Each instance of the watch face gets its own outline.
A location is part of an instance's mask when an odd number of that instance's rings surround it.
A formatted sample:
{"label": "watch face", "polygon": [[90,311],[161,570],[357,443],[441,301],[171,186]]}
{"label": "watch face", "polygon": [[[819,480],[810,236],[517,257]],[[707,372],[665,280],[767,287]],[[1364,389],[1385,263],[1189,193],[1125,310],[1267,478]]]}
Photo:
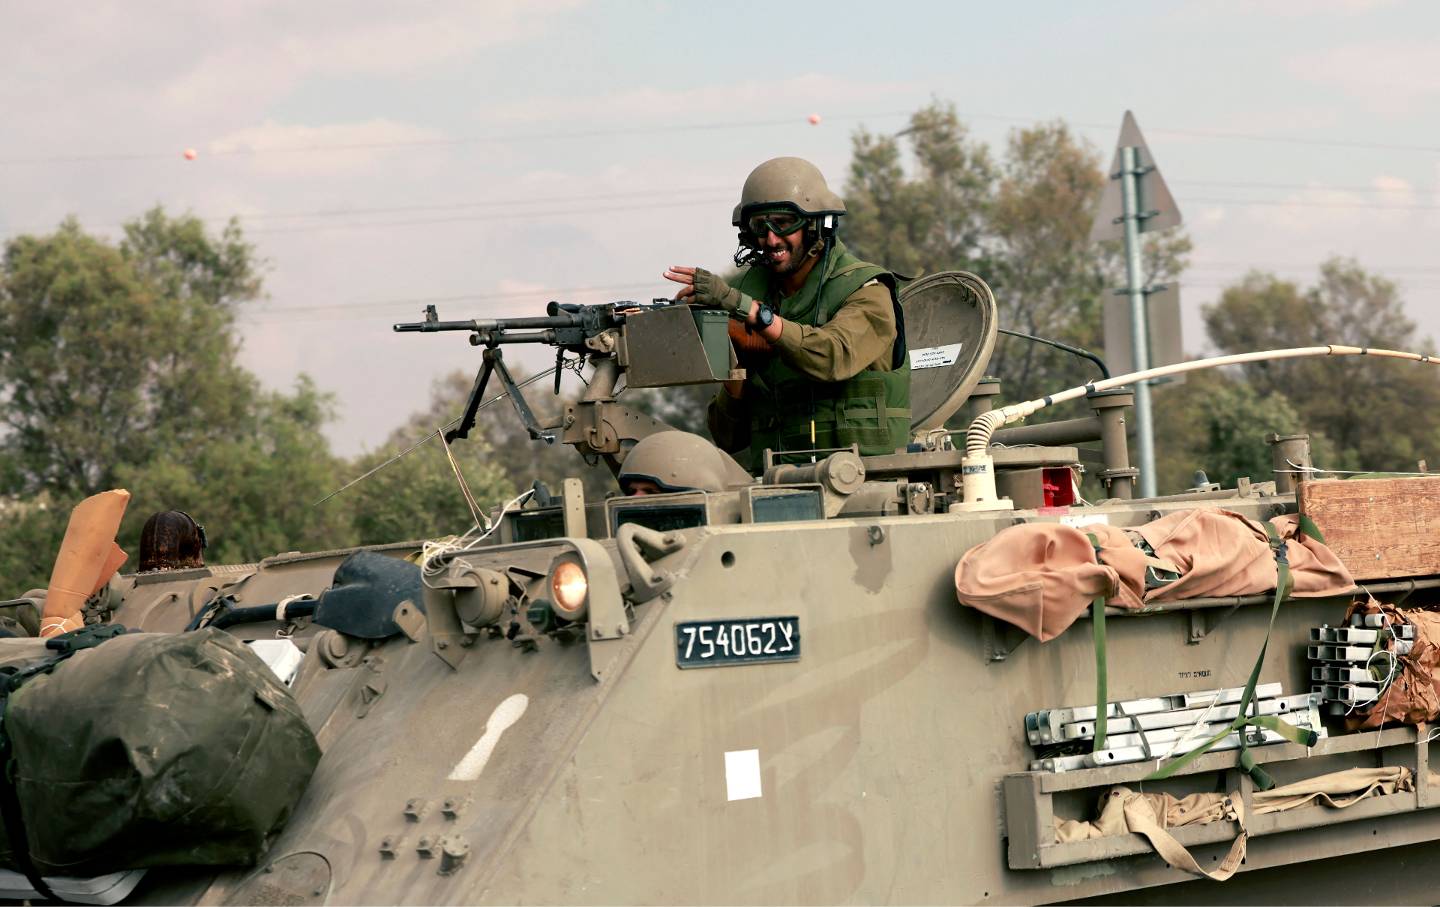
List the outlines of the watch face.
{"label": "watch face", "polygon": [[775,314],[773,310],[767,306],[762,304],[758,309],[756,319],[757,323],[763,327],[768,328],[773,322]]}

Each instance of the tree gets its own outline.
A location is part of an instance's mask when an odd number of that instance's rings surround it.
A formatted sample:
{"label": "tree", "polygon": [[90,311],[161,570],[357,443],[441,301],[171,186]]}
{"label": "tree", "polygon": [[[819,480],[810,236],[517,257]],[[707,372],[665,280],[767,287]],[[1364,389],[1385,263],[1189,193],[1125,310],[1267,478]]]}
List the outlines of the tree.
{"label": "tree", "polygon": [[407,539],[463,534],[475,523],[454,471],[457,467],[480,511],[487,513],[515,495],[517,489],[530,486],[513,481],[482,437],[455,441],[449,450],[455,461],[454,469],[436,432],[461,413],[471,384],[463,372],[456,372],[434,383],[429,408],[411,416],[404,425],[392,432],[382,448],[354,460],[349,469],[357,475],[377,468],[418,444],[414,449],[386,465],[326,505],[344,503],[352,514],[359,542],[369,544]]}
{"label": "tree", "polygon": [[359,543],[352,525],[352,514],[343,507],[316,507],[316,502],[340,483],[341,463],[330,452],[321,432],[330,415],[333,399],[319,391],[308,377],[301,376],[292,395],[256,391],[238,421],[229,425],[229,434],[199,450],[169,446],[144,464],[126,464],[118,470],[117,479],[133,496],[121,530],[122,546],[129,541],[128,551],[137,552],[140,529],[149,515],[160,510],[183,509],[206,527],[209,544],[205,559],[213,563],[242,563],[287,550],[326,550]]}
{"label": "tree", "polygon": [[7,241],[0,264],[0,495],[9,518],[0,527],[0,574],[12,588],[45,584],[71,508],[87,495],[125,485],[134,495],[118,541],[134,554],[140,527],[153,510],[183,509],[208,526],[211,561],[247,561],[288,549],[337,547],[354,541],[349,513],[316,510],[312,503],[336,484],[338,465],[321,433],[331,401],[303,377],[292,394],[268,393],[236,362],[235,310],[261,293],[260,263],[234,223],[214,236],[194,217],[171,218],[157,208],[127,226],[119,245],[86,234],[70,219],[49,236],[19,236]]}
{"label": "tree", "polygon": [[46,488],[58,497],[79,497],[113,486],[123,466],[145,463],[173,445],[198,447],[227,433],[254,390],[254,381],[235,361],[233,307],[258,293],[257,262],[233,225],[217,239],[208,238],[194,217],[170,220],[158,208],[127,228],[127,238],[118,248],[84,233],[72,219],[48,237],[21,236],[6,243],[0,274],[0,423],[5,429],[0,446],[8,460],[6,493],[31,494]]}
{"label": "tree", "polygon": [[[998,162],[986,146],[972,141],[950,105],[936,103],[916,113],[898,136],[876,136],[862,130],[855,135],[846,198],[850,213],[841,222],[842,236],[858,255],[911,275],[958,269],[976,272],[992,286],[998,300],[999,326],[1099,351],[1104,295],[1123,278],[1118,244],[1093,245],[1089,238],[1094,211],[1106,182],[1099,153],[1060,121],[1012,131]],[[1031,341],[1001,335],[987,370],[1003,379],[1006,399],[1028,399],[1096,377],[1092,365],[1077,357]],[[1181,233],[1148,235],[1145,250],[1148,277],[1155,281],[1175,278],[1183,268],[1190,241]],[[908,142],[911,164],[907,173],[901,141]]]}
{"label": "tree", "polygon": [[[1191,373],[1183,385],[1158,388],[1165,405],[1155,407],[1157,445],[1167,453],[1158,463],[1157,486],[1162,493],[1174,493],[1191,486],[1194,470],[1204,470],[1209,480],[1232,488],[1239,477],[1248,477],[1257,482],[1273,480],[1271,450],[1264,437],[1270,433],[1293,434],[1307,430],[1297,409],[1283,394],[1262,390],[1242,374],[1211,369]],[[1316,460],[1326,461],[1334,449],[1324,434],[1310,429],[1312,454]]]}
{"label": "tree", "polygon": [[[874,135],[861,128],[852,139],[852,158],[845,193],[847,213],[840,221],[840,235],[856,254],[909,276],[963,267],[986,271],[988,229],[996,172],[987,147],[973,141],[951,105],[933,104],[913,114],[908,127],[897,136]],[[905,137],[910,145],[914,176],[906,176],[898,138]]]}
{"label": "tree", "polygon": [[[1427,367],[1397,360],[1359,358],[1336,361],[1314,358],[1246,364],[1244,374],[1260,396],[1283,395],[1292,403],[1306,429],[1323,434],[1335,444],[1334,460],[1315,464],[1320,467],[1410,470],[1418,459],[1440,455],[1440,383]],[[1202,310],[1209,338],[1223,354],[1329,344],[1434,352],[1429,339],[1418,337],[1416,323],[1407,316],[1396,284],[1364,270],[1353,260],[1334,257],[1322,264],[1317,284],[1306,290],[1268,274],[1255,271],[1223,292],[1218,302]]]}

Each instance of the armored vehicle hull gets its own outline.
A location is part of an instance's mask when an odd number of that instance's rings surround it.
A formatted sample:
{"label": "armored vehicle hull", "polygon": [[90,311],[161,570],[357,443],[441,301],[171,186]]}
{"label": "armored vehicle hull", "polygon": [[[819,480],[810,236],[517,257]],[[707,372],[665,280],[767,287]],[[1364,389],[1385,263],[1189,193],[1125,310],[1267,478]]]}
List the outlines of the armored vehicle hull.
{"label": "armored vehicle hull", "polygon": [[[446,621],[445,592],[428,593],[428,619],[407,635],[369,644],[310,626],[296,634],[307,654],[293,688],[325,750],[320,769],[265,866],[203,878],[152,871],[132,898],[141,903],[1043,903],[1104,897],[1126,902],[1312,902],[1321,877],[1325,902],[1412,902],[1434,898],[1412,846],[1440,837],[1423,726],[1327,737],[1311,750],[1288,743],[1252,750],[1280,784],[1340,768],[1400,764],[1416,769],[1417,789],[1338,811],[1319,806],[1250,820],[1246,865],[1227,883],[1199,882],[1161,861],[1138,834],[1061,845],[1051,817],[1089,818],[1098,795],[1114,784],[1140,784],[1152,762],[1060,773],[1032,772],[1021,717],[1042,708],[1095,701],[1095,659],[1088,628],[1079,626],[1043,644],[956,601],[954,577],[958,556],[1017,520],[1055,520],[1055,515],[1022,512],[843,518],[670,530],[671,552],[645,558],[650,574],[633,573],[633,536],[600,540],[569,537],[496,546],[459,555],[447,575],[544,577],[557,559],[580,557],[590,586],[585,632],[507,635]],[[1109,621],[1109,689],[1112,700],[1243,685],[1267,632],[1269,596],[1194,601]],[[275,559],[233,574],[136,585],[115,619],[145,629],[178,629],[218,580],[242,601],[323,588],[342,554]],[[784,662],[741,659],[685,667],[686,627],[753,625],[789,617],[797,656]],[[1310,685],[1302,642],[1310,627],[1338,621],[1349,599],[1290,599],[1280,608],[1260,679],[1300,693]],[[1213,752],[1152,791],[1251,790],[1233,752]],[[1175,832],[1204,866],[1222,858],[1240,829],[1224,822]],[[1133,526],[1197,501],[1111,502],[1086,514]],[[1294,497],[1252,494],[1201,502],[1261,519],[1294,507]],[[1375,583],[1376,596],[1428,602],[1436,581]],[[272,637],[278,623],[234,628],[248,638]]]}
{"label": "armored vehicle hull", "polygon": [[[1437,603],[1440,560],[1366,566],[1363,589],[1272,604],[1271,592],[1115,607],[1118,582],[1064,632],[1028,635],[957,594],[957,561],[1016,524],[1140,526],[1182,509],[1221,509],[1259,523],[1299,509],[1294,476],[1310,470],[1302,438],[1273,438],[1277,481],[1135,501],[1124,428],[1131,374],[991,411],[995,385],[978,386],[995,336],[994,299],[978,277],[950,273],[916,282],[903,298],[916,368],[912,445],[891,455],[861,458],[856,451],[765,452],[760,482],[586,503],[577,479],[499,516],[484,537],[442,546],[399,543],[376,550],[423,563],[424,593],[356,623],[287,611],[281,602],[326,591],[350,551],[283,555],[255,564],[127,577],[113,621],[146,631],[179,632],[203,622],[220,601],[262,619],[227,628],[248,641],[287,639],[302,653],[291,687],[324,753],[307,791],[260,867],[150,869],[130,902],[219,904],[572,903],[700,904],[1161,902],[1166,903],[1435,903],[1437,888],[1417,862],[1440,835],[1440,794],[1429,770],[1429,730],[1421,720],[1352,734],[1344,714],[1320,716],[1307,645],[1315,628],[1342,624],[1355,597],[1421,608]],[[636,444],[665,426],[618,403],[620,379],[651,387],[739,378],[721,319],[675,306],[552,306],[547,317],[399,325],[405,331],[466,331],[487,350],[469,402],[447,442],[469,431],[494,373],[535,437],[555,437],[618,469]],[[585,392],[554,430],[539,428],[499,356],[502,343],[545,342],[594,366]],[[1248,714],[1250,677],[1269,691],[1254,710],[1291,708],[1307,745],[1247,733],[1153,779],[1160,759],[1189,745],[1178,718],[1151,737],[1136,701],[1197,701],[1193,740]],[[1142,833],[1065,834],[1119,790],[1215,797],[1213,821]],[[1256,804],[1258,777],[1285,785],[1348,769],[1387,769],[1395,784],[1340,808],[1308,801],[1270,812]],[[1099,703],[1134,757],[1099,747],[1100,728],[1055,727],[1062,746],[1029,733],[1032,717]],[[1052,403],[1085,396],[1095,416],[1009,430],[1000,428]],[[1095,468],[1109,499],[1094,507],[1075,498],[1081,462]],[[1315,346],[1273,355],[1395,355],[1390,351]],[[958,451],[945,424],[965,404],[972,420]],[[1402,557],[1429,544],[1423,525],[1392,549]],[[1358,501],[1346,523],[1383,507]],[[1228,881],[1193,880],[1225,866]],[[1100,450],[1040,446],[1097,442]]]}

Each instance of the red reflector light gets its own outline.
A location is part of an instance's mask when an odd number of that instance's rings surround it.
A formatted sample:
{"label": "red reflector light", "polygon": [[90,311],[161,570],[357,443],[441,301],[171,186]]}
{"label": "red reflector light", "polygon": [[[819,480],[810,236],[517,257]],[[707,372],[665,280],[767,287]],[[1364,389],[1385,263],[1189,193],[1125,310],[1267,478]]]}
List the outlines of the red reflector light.
{"label": "red reflector light", "polygon": [[1073,505],[1076,501],[1073,477],[1071,469],[1067,467],[1055,467],[1042,469],[1042,481],[1044,501],[1044,507],[1067,507]]}

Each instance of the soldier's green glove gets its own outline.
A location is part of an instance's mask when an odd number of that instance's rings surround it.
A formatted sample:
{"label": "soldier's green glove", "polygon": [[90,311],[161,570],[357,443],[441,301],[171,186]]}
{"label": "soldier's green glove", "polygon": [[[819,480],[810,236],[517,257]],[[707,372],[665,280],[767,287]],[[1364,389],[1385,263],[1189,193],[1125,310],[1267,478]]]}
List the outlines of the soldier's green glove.
{"label": "soldier's green glove", "polygon": [[694,300],[699,306],[718,308],[726,311],[733,317],[743,320],[748,317],[753,299],[730,285],[719,276],[697,267],[694,276]]}

